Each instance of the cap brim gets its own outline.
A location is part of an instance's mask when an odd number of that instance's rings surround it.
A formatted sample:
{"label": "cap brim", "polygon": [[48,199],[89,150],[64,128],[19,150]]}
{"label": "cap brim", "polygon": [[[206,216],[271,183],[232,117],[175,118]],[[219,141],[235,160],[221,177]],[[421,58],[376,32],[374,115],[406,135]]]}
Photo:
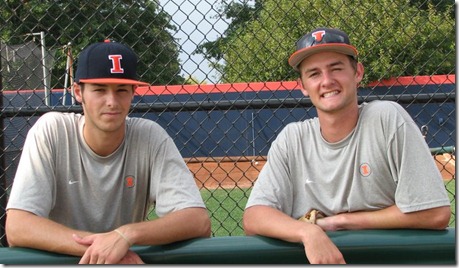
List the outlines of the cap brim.
{"label": "cap brim", "polygon": [[290,57],[288,61],[289,65],[297,71],[299,71],[298,67],[301,62],[306,58],[314,54],[319,52],[323,52],[327,51],[340,53],[352,56],[355,58],[357,58],[358,53],[355,47],[347,44],[320,44],[310,47],[304,48],[293,53]]}
{"label": "cap brim", "polygon": [[79,82],[83,83],[102,84],[118,84],[137,85],[143,85],[147,86],[151,84],[148,83],[135,80],[118,78],[95,78],[93,79],[80,79]]}

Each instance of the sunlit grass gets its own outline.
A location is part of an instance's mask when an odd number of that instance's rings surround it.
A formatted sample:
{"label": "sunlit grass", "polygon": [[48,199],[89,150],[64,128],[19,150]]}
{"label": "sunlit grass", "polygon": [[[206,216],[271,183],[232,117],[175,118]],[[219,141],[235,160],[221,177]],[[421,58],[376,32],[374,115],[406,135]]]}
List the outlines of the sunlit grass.
{"label": "sunlit grass", "polygon": [[455,209],[456,201],[455,196],[456,190],[455,183],[455,179],[451,179],[453,180],[445,181],[445,185],[451,202],[451,211],[452,213],[449,225],[451,227],[455,227],[455,213],[456,213]]}
{"label": "sunlit grass", "polygon": [[[247,189],[233,188],[235,189],[216,189],[214,190],[202,189],[201,194],[208,210],[211,219],[212,231],[212,236],[243,236],[244,234],[242,226],[242,215],[250,193],[251,188]],[[456,202],[455,197],[456,190],[455,189],[455,180],[451,180],[449,181],[445,181],[446,188],[451,201],[451,208],[452,214],[449,226],[451,227],[455,227],[455,206]],[[157,217],[153,210],[149,215],[149,219],[157,218]]]}

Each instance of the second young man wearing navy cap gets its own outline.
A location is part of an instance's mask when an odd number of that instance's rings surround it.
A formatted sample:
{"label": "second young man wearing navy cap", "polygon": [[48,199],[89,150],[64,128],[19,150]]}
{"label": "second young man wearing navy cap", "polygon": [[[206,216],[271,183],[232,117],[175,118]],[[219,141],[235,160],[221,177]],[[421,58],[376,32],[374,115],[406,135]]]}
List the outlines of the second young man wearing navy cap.
{"label": "second young man wearing navy cap", "polygon": [[[159,245],[192,238],[210,236],[210,220],[202,198],[192,175],[171,138],[164,129],[151,120],[128,117],[135,89],[138,85],[149,85],[136,79],[137,56],[129,47],[115,42],[103,42],[90,45],[81,52],[75,77],[75,97],[82,105],[84,114],[50,112],[42,116],[28,132],[7,207],[6,234],[10,246],[26,247],[67,254],[81,256],[80,263],[89,264],[143,263],[139,256],[129,248],[133,245]],[[146,220],[152,204],[159,218],[151,221]]]}
{"label": "second young man wearing navy cap", "polygon": [[[357,50],[350,42],[347,34],[337,29],[318,28],[303,36],[297,43],[297,50],[290,56],[289,63],[299,74],[303,94],[309,97],[317,110],[318,117],[287,125],[272,144],[268,156],[268,161],[261,171],[249,198],[243,218],[245,232],[249,235],[263,235],[293,242],[303,243],[309,263],[345,263],[345,258],[324,231],[367,229],[417,228],[426,229],[443,229],[447,227],[450,219],[450,202],[440,174],[419,129],[408,113],[399,104],[388,101],[374,101],[358,105],[357,88],[364,75],[363,65],[357,61]],[[325,217],[317,217],[313,224],[298,220],[310,211],[320,211]]]}

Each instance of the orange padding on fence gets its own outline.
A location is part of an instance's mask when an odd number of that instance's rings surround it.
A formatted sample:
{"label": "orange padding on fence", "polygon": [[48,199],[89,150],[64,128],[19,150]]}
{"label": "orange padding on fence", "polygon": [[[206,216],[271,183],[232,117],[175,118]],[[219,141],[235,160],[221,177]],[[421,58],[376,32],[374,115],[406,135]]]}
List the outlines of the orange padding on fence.
{"label": "orange padding on fence", "polygon": [[[237,83],[209,84],[187,85],[175,85],[147,86],[137,88],[136,93],[138,95],[146,95],[155,94],[157,95],[170,94],[174,95],[179,94],[220,93],[245,92],[272,91],[283,90],[297,90],[301,88],[298,81],[274,81],[272,82],[259,82]],[[432,76],[411,76],[399,77],[385,80],[377,81],[370,83],[367,87],[388,86],[431,85],[435,84],[439,85],[444,84],[455,84],[455,75],[434,75]]]}

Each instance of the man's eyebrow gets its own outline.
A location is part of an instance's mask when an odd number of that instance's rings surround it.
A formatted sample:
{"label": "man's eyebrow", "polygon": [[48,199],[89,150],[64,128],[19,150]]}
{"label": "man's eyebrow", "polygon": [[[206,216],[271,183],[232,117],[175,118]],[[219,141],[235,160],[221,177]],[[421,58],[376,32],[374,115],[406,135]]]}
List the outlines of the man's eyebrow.
{"label": "man's eyebrow", "polygon": [[335,62],[330,63],[332,64],[327,65],[327,67],[332,67],[338,65],[342,65],[345,63],[343,61],[339,60]]}
{"label": "man's eyebrow", "polygon": [[[91,85],[93,85],[99,87],[108,87],[108,84],[101,84],[95,83]],[[117,84],[117,87],[120,87],[131,86],[130,84]]]}
{"label": "man's eyebrow", "polygon": [[[339,60],[336,61],[326,65],[327,68],[333,67],[338,65],[342,65],[344,64],[343,61]],[[318,69],[318,67],[311,67],[313,68],[308,68],[304,71],[306,72],[310,72],[314,71]]]}
{"label": "man's eyebrow", "polygon": [[94,83],[91,85],[99,87],[106,87],[109,85],[105,84],[102,84]]}

